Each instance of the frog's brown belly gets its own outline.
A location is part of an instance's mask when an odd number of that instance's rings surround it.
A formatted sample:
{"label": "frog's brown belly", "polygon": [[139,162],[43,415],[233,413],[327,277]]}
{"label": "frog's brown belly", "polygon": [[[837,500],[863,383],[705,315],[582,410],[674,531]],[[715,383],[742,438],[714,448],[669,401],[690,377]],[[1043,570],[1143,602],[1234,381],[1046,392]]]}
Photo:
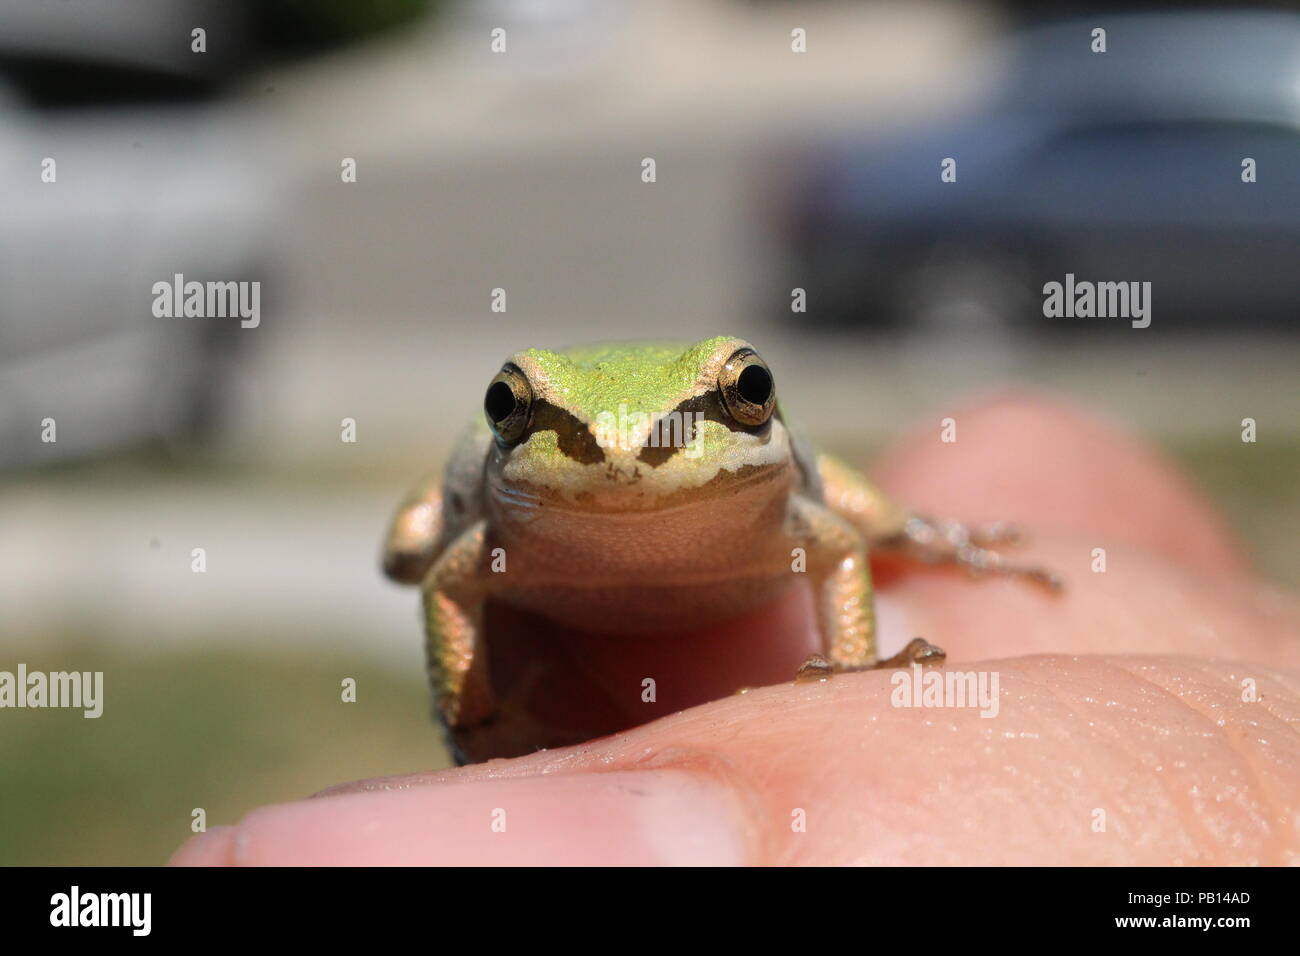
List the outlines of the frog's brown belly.
{"label": "frog's brown belly", "polygon": [[648,581],[585,588],[557,585],[517,588],[497,596],[502,602],[537,614],[563,625],[588,630],[624,633],[653,633],[711,624],[749,612],[773,600],[794,583],[796,577],[787,570],[786,574],[694,583],[656,583]]}

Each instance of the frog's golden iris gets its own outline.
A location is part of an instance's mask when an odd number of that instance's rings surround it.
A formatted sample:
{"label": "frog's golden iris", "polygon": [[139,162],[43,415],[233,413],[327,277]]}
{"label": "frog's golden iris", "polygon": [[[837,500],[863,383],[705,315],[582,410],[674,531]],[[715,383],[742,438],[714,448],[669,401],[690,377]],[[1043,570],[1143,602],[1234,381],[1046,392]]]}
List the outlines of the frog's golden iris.
{"label": "frog's golden iris", "polygon": [[756,426],[768,421],[776,405],[776,393],[774,380],[770,370],[758,354],[751,349],[743,349],[738,351],[727,360],[719,374],[718,383],[725,406],[736,420],[747,425]]}

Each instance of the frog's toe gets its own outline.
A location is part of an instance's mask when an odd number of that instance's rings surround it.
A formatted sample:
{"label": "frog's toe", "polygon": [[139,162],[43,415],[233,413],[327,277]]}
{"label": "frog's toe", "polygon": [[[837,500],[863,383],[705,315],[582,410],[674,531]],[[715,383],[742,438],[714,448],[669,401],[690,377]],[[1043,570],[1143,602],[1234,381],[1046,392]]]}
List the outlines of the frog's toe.
{"label": "frog's toe", "polygon": [[955,557],[957,564],[976,577],[991,574],[1024,578],[1052,593],[1059,593],[1063,588],[1063,580],[1055,573],[1041,566],[1021,564],[1009,561],[1002,555],[989,549],[975,546],[964,546],[957,549]]}
{"label": "frog's toe", "polygon": [[980,525],[969,525],[959,522],[935,520],[921,516],[913,516],[904,524],[903,535],[914,548],[941,556],[952,549],[967,547],[985,548],[1002,545],[1013,545],[1021,543],[1024,539],[1021,529],[1011,522],[998,521]]}
{"label": "frog's toe", "polygon": [[889,669],[907,667],[913,664],[930,665],[942,664],[946,658],[946,651],[940,647],[932,644],[922,638],[918,637],[912,639],[901,651],[889,658],[877,662],[871,669]]}
{"label": "frog's toe", "polygon": [[910,662],[924,664],[938,664],[946,660],[946,651],[942,648],[929,642],[922,638],[918,637],[911,640],[904,649],[903,653]]}
{"label": "frog's toe", "polygon": [[808,657],[800,666],[795,676],[795,682],[800,683],[826,680],[833,676],[836,669],[833,663],[821,655],[814,654]]}
{"label": "frog's toe", "polygon": [[997,521],[967,529],[967,540],[973,545],[984,548],[1001,545],[1014,545],[1022,543],[1024,539],[1023,531],[1014,523],[1003,521]]}

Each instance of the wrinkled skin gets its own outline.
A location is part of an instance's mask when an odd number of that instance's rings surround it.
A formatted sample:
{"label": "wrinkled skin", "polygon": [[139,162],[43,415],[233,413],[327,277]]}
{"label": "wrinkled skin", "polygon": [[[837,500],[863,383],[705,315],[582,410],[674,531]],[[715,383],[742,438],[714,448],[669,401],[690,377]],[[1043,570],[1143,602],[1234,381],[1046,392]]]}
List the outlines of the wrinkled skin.
{"label": "wrinkled skin", "polygon": [[[886,457],[874,473],[886,490],[921,511],[974,522],[1006,518],[1034,531],[1024,556],[1062,573],[1067,591],[1055,598],[1012,580],[970,581],[948,570],[877,567],[884,649],[918,634],[948,649],[950,668],[998,670],[1002,691],[1000,715],[984,720],[975,710],[891,708],[890,672],[847,673],[821,683],[789,683],[789,666],[815,647],[806,595],[797,594],[659,655],[586,638],[575,648],[557,634],[527,647],[576,661],[593,690],[636,679],[652,659],[663,719],[577,747],[460,769],[346,784],[315,798],[256,810],[232,827],[218,828],[182,846],[173,862],[189,864],[455,864],[459,863],[1278,864],[1300,860],[1300,605],[1255,578],[1223,522],[1182,478],[1145,446],[1080,412],[1013,394],[958,411],[959,443],[941,445],[937,426],[920,431]],[[1107,549],[1107,573],[1089,569],[1096,546]],[[1242,702],[1241,683],[1250,678],[1261,700]],[[491,830],[496,810],[505,810],[506,832]],[[1105,811],[1106,832],[1093,832],[1097,809]],[[736,697],[731,689],[771,683]],[[791,828],[802,809],[806,832]]]}

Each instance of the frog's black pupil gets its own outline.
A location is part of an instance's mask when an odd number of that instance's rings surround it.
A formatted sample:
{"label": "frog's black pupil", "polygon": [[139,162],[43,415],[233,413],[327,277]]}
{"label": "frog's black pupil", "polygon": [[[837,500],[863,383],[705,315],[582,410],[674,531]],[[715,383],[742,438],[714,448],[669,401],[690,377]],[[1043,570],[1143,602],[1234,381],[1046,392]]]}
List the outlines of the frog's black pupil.
{"label": "frog's black pupil", "polygon": [[499,423],[506,419],[515,409],[516,399],[513,391],[505,381],[499,381],[492,384],[487,391],[484,403],[485,410],[489,420],[495,423]]}
{"label": "frog's black pupil", "polygon": [[773,385],[772,378],[769,372],[761,366],[751,365],[745,368],[738,377],[736,385],[738,393],[747,401],[756,405],[764,405],[770,397]]}

